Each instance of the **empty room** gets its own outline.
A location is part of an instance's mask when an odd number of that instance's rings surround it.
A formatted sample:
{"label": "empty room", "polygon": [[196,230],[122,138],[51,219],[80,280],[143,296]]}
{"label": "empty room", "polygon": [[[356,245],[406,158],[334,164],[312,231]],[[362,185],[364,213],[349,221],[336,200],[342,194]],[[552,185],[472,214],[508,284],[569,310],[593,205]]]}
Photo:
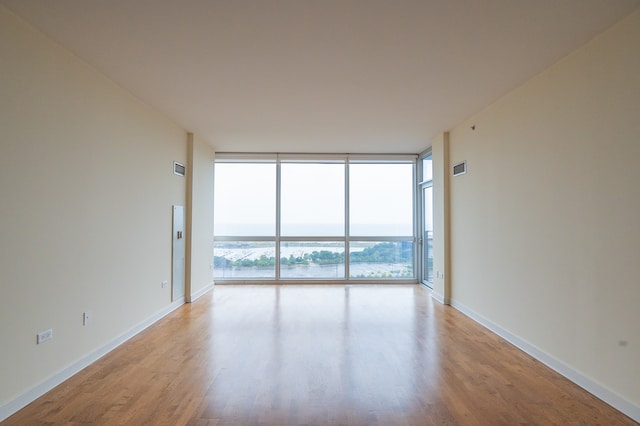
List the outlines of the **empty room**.
{"label": "empty room", "polygon": [[0,423],[8,425],[66,424],[239,425],[637,425],[640,421],[640,119],[640,0],[354,0],[170,1],[0,0]]}

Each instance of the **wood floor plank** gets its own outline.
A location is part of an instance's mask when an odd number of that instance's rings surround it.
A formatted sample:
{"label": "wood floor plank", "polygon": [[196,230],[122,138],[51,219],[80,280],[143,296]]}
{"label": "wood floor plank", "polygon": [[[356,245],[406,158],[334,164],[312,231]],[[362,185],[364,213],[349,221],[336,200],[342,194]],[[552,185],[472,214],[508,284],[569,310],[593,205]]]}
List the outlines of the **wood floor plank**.
{"label": "wood floor plank", "polygon": [[250,286],[224,285],[192,304],[185,305],[3,422],[7,425],[71,424],[140,425],[504,425],[638,425],[633,421],[450,307],[434,303],[424,287],[409,285],[351,286],[296,285]]}

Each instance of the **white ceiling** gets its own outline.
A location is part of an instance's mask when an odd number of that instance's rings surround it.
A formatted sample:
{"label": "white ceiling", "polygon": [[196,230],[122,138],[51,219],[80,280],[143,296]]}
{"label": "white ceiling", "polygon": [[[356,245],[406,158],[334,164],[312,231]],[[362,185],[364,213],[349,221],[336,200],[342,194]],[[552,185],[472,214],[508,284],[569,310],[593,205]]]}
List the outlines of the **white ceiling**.
{"label": "white ceiling", "polygon": [[3,4],[138,97],[213,145],[220,152],[299,152],[414,153],[422,151],[434,135],[451,128],[577,48],[639,6],[639,0],[220,0],[0,0]]}

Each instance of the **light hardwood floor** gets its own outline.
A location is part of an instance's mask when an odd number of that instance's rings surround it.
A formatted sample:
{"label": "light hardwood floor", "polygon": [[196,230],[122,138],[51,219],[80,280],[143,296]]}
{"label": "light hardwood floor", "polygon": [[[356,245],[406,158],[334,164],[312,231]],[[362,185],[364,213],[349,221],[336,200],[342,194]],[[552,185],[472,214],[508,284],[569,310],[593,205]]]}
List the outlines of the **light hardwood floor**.
{"label": "light hardwood floor", "polygon": [[248,425],[632,425],[636,423],[450,307],[433,302],[422,286],[331,286],[263,286],[220,286],[194,303],[187,304],[6,420],[7,425],[59,424]]}

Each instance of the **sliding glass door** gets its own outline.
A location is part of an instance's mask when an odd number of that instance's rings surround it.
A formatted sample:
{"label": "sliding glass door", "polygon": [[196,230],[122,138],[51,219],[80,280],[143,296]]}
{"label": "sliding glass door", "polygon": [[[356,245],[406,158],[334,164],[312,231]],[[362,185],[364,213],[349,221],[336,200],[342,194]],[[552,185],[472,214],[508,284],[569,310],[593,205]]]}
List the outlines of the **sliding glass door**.
{"label": "sliding glass door", "polygon": [[420,258],[422,267],[421,274],[421,282],[431,288],[433,287],[433,232],[434,228],[433,215],[433,199],[432,166],[432,157],[430,153],[421,158],[421,171],[422,177],[419,185],[421,193],[422,208],[421,209],[421,237],[420,235],[421,249]]}
{"label": "sliding glass door", "polygon": [[280,280],[364,281],[369,280],[415,280],[414,225],[414,207],[415,157],[405,156],[386,159],[381,157],[353,158],[349,156],[275,156],[253,159],[237,158],[229,154],[217,154],[215,167],[214,220],[214,276],[217,281]]}

